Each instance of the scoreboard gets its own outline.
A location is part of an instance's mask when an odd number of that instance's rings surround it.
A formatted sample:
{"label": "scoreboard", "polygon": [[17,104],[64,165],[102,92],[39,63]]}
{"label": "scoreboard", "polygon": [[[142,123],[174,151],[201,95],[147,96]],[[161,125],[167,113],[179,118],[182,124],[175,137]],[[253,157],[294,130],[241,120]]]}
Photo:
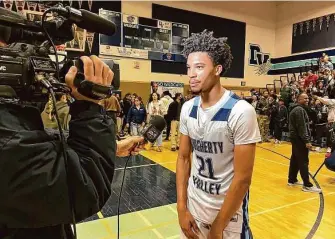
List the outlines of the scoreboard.
{"label": "scoreboard", "polygon": [[185,60],[181,53],[183,49],[182,44],[182,40],[189,37],[189,25],[187,24],[177,23],[141,17],[100,9],[99,11],[99,15],[115,23],[116,27],[116,33],[112,36],[107,36],[100,33],[99,44],[99,50],[101,55],[108,56],[117,56],[130,57],[154,60],[159,60],[184,62]]}

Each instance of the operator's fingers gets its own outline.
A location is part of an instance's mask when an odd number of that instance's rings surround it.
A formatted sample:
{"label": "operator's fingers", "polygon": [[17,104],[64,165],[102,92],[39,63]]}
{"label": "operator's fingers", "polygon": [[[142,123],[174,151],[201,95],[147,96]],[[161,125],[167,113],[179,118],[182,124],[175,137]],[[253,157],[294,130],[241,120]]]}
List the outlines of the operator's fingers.
{"label": "operator's fingers", "polygon": [[109,86],[111,85],[111,80],[110,83],[108,78],[111,71],[110,67],[105,63],[104,62],[102,74],[103,82],[104,85]]}
{"label": "operator's fingers", "polygon": [[76,76],[78,70],[77,69],[75,66],[72,66],[67,73],[65,77],[65,82],[67,85],[68,86],[72,89],[73,87],[73,83]]}
{"label": "operator's fingers", "polygon": [[103,71],[104,65],[105,63],[100,60],[97,56],[93,55],[89,57],[92,60],[94,68],[94,73],[95,83],[99,84],[103,84]]}
{"label": "operator's fingers", "polygon": [[94,75],[94,67],[93,62],[90,58],[86,56],[82,56],[80,59],[82,60],[84,67],[84,71],[85,79],[90,81],[95,82]]}

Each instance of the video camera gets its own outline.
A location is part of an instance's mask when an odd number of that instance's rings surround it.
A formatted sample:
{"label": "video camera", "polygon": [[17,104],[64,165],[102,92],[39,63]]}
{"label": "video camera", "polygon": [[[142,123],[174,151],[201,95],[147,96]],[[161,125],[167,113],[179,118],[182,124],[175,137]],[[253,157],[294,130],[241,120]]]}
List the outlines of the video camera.
{"label": "video camera", "polygon": [[[113,35],[116,28],[114,23],[95,14],[83,9],[78,10],[68,6],[64,8],[60,3],[56,6],[52,7],[45,11],[41,21],[32,22],[27,20],[21,15],[0,7],[0,39],[3,39],[9,45],[5,47],[0,47],[0,87],[5,86],[14,90],[15,92],[14,98],[18,98],[23,101],[46,102],[51,88],[54,93],[70,93],[71,89],[66,86],[65,81],[65,76],[71,66],[77,66],[78,72],[74,84],[78,88],[78,92],[87,97],[98,100],[110,97],[113,90],[118,90],[120,83],[119,66],[111,60],[103,61],[114,71],[114,77],[112,86],[108,87],[85,80],[82,60],[78,58],[65,60],[62,69],[58,61],[58,54],[55,45],[59,45],[72,40],[74,38],[74,34],[72,25],[74,24],[91,32],[101,33],[107,35]],[[49,55],[55,55],[56,62],[52,61]],[[0,89],[0,98],[3,90]]]}

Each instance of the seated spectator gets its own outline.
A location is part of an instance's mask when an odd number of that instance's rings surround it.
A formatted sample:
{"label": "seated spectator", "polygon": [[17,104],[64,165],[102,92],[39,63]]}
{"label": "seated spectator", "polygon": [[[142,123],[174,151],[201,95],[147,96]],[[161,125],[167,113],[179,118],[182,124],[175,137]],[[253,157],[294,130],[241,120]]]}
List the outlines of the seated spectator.
{"label": "seated spectator", "polygon": [[308,76],[307,72],[306,74],[305,72],[303,75],[299,80],[298,84],[299,84],[298,88],[300,89],[301,87],[304,88],[305,87],[305,83],[306,79]]}
{"label": "seated spectator", "polygon": [[325,89],[324,84],[322,80],[320,81],[319,79],[317,86],[316,92],[314,94],[322,97],[323,96],[326,94],[326,87]]}
{"label": "seated spectator", "polygon": [[318,79],[318,76],[314,74],[313,73],[310,69],[307,74],[307,76],[305,80],[304,87],[307,88],[310,84],[312,81],[313,85],[314,86],[315,86]]}

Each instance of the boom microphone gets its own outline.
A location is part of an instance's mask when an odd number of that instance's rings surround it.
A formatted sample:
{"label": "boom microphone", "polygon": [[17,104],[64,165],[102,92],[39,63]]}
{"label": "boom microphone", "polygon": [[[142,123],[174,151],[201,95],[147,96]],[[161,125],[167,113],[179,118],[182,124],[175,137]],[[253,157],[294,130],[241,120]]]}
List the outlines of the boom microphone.
{"label": "boom microphone", "polygon": [[82,9],[77,10],[68,6],[66,7],[55,7],[49,8],[53,11],[57,12],[61,15],[65,17],[74,23],[79,27],[85,29],[90,32],[94,32],[99,33],[106,35],[113,36],[116,30],[116,26],[113,22],[106,19],[98,15],[86,10]]}
{"label": "boom microphone", "polygon": [[163,117],[162,117],[158,115],[157,116],[153,116],[155,117],[150,121],[150,123],[145,126],[141,133],[145,140],[150,141],[148,142],[154,143],[156,140],[160,135],[164,129],[166,125],[166,122]]}

